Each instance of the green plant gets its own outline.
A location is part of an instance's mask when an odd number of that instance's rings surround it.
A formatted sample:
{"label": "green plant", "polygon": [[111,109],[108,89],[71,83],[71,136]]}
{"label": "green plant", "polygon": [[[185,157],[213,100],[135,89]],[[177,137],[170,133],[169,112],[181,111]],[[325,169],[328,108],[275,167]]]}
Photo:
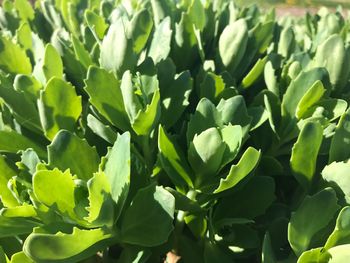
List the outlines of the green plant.
{"label": "green plant", "polygon": [[3,1],[0,11],[0,197],[0,262],[161,262],[168,252],[178,255],[181,262],[348,262],[350,244],[349,211],[350,134],[349,87],[349,22],[338,12],[332,13],[322,8],[317,15],[306,14],[303,18],[276,18],[273,10],[262,12],[255,6],[240,9],[231,1],[169,0],[121,1],[103,0],[41,0],[32,5],[26,0]]}

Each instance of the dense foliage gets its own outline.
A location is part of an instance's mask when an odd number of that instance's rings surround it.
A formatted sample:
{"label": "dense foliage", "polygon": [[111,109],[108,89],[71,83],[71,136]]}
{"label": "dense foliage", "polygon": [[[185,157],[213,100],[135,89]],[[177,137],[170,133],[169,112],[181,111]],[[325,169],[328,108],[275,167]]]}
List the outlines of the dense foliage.
{"label": "dense foliage", "polygon": [[0,12],[0,200],[0,262],[24,263],[29,262],[161,262],[169,251],[179,256],[181,262],[266,262],[347,262],[350,257],[350,120],[350,83],[350,22],[341,15],[341,10],[332,13],[323,8],[317,15],[308,15],[297,19],[289,17],[276,18],[274,11],[261,11],[257,7],[237,8],[233,2],[221,0],[186,0],[176,3],[170,0],[119,1],[109,0],[41,0],[32,5],[26,0],[4,0]]}

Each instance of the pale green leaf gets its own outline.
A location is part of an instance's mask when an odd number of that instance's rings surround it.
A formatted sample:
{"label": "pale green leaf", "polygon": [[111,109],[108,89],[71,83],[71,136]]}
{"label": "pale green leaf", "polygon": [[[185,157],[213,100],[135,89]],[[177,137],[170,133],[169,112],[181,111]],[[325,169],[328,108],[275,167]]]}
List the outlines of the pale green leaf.
{"label": "pale green leaf", "polygon": [[[303,127],[296,142],[293,147],[291,156],[290,161],[291,168],[294,175],[299,183],[305,189],[309,191],[314,181],[314,177],[316,168],[316,162],[323,138],[323,129],[320,123],[313,122],[307,122]],[[305,157],[307,152],[307,159]]]}
{"label": "pale green leaf", "polygon": [[220,180],[220,183],[218,187],[214,192],[214,193],[218,193],[224,191],[233,187],[239,183],[242,180],[251,172],[252,172],[258,163],[260,158],[260,152],[255,149],[251,147],[249,147],[244,153],[241,158],[239,162],[235,165],[231,166],[230,172],[229,173],[226,177],[226,178]]}
{"label": "pale green leaf", "polygon": [[86,180],[90,179],[94,173],[98,171],[98,167],[100,159],[97,153],[95,148],[91,147],[85,139],[82,139],[66,130],[60,130],[54,138],[52,142],[48,147],[48,163],[52,168],[56,167],[64,171],[67,169],[70,169],[72,173],[78,177],[79,179]]}
{"label": "pale green leaf", "polygon": [[80,115],[82,111],[82,106],[81,97],[77,95],[74,87],[69,83],[61,79],[55,77],[50,79],[45,88],[40,94],[40,99],[38,103],[40,117],[43,128],[48,139],[52,140],[60,129],[65,129],[73,132],[75,129],[75,124]]}

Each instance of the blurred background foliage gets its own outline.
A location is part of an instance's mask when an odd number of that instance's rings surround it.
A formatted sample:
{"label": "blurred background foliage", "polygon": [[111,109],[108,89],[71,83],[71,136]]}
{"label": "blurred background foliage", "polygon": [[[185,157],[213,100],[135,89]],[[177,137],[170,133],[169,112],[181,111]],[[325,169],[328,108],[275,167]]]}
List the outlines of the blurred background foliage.
{"label": "blurred background foliage", "polygon": [[325,6],[334,7],[340,5],[346,8],[350,8],[350,0],[263,0],[265,1],[259,0],[237,0],[238,5],[245,5],[254,4],[254,3],[262,6],[275,5],[290,6],[311,7]]}

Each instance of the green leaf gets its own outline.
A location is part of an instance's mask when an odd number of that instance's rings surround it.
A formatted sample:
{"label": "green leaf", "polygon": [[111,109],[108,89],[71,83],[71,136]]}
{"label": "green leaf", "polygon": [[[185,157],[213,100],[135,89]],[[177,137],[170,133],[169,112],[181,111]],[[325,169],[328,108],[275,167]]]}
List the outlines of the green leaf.
{"label": "green leaf", "polygon": [[111,126],[105,125],[99,120],[92,115],[90,113],[87,117],[87,124],[92,131],[97,135],[104,139],[106,141],[112,144],[115,142],[118,136],[118,134],[110,127]]}
{"label": "green leaf", "polygon": [[344,161],[350,158],[350,153],[349,146],[350,148],[350,143],[348,139],[350,135],[350,109],[348,109],[341,117],[336,128],[335,133],[332,139],[329,154],[329,163],[336,161]]}
{"label": "green leaf", "polygon": [[79,179],[86,180],[90,179],[93,176],[94,172],[97,172],[100,159],[96,151],[96,149],[90,146],[85,139],[80,138],[66,130],[60,130],[54,138],[52,142],[48,147],[48,163],[52,168],[56,167],[63,171],[70,169],[72,173],[78,177]]}
{"label": "green leaf", "polygon": [[23,218],[9,218],[2,216],[0,216],[0,238],[11,236],[18,235],[28,234],[32,232],[33,228],[38,226],[42,224],[35,221],[29,219]]}
{"label": "green leaf", "polygon": [[33,45],[32,34],[31,28],[27,22],[25,22],[20,26],[16,32],[17,39],[18,43],[26,49],[27,49],[31,50]]}
{"label": "green leaf", "polygon": [[0,95],[4,100],[6,105],[14,111],[14,116],[19,123],[25,127],[38,133],[39,131],[41,134],[41,128],[39,116],[38,111],[36,107],[36,101],[31,101],[29,97],[22,91],[17,91],[13,88],[11,84],[6,82],[5,77],[1,75],[0,78],[1,82],[0,91]]}
{"label": "green leaf", "polygon": [[47,82],[53,77],[62,78],[63,76],[63,67],[62,60],[60,55],[53,45],[49,44],[47,44],[45,48],[45,51],[43,64],[42,69]]}
{"label": "green leaf", "polygon": [[23,20],[33,20],[35,14],[31,4],[28,1],[24,0],[15,0],[14,3],[15,7],[17,10],[19,14],[19,17]]}
{"label": "green leaf", "polygon": [[118,136],[118,137],[113,147],[108,154],[104,169],[104,172],[109,182],[111,189],[111,196],[117,206],[115,212],[115,217],[118,218],[123,208],[125,202],[128,195],[130,184],[130,165],[131,160],[130,153],[130,135],[128,132]]}
{"label": "green leaf", "polygon": [[333,86],[333,90],[338,93],[342,91],[345,86],[347,82],[350,71],[350,68],[347,63],[349,59],[349,53],[346,48],[343,40],[341,36],[333,34],[317,47],[317,50],[314,59],[314,66],[325,67],[329,73],[330,81]]}
{"label": "green leaf", "polygon": [[75,124],[80,115],[82,111],[81,97],[77,95],[74,87],[70,84],[61,79],[55,77],[50,79],[45,88],[40,94],[40,98],[38,104],[41,122],[43,127],[45,131],[45,135],[51,140],[52,140],[60,129],[65,129],[73,132],[75,128]]}
{"label": "green leaf", "polygon": [[167,58],[170,52],[172,35],[171,22],[170,17],[166,17],[158,26],[157,24],[155,31],[154,31],[152,39],[148,53],[148,56],[152,58],[154,63],[154,64],[158,64],[161,60],[163,60]]}
{"label": "green leaf", "polygon": [[299,74],[296,79],[292,80],[292,81],[288,87],[286,92],[283,97],[282,104],[282,116],[286,116],[289,118],[293,118],[296,116],[296,112],[300,101],[308,91],[311,87],[312,88],[316,81],[321,81],[325,84],[323,81],[327,79],[328,75],[327,71],[323,68],[314,68],[304,72],[304,71]]}
{"label": "green leaf", "polygon": [[221,134],[223,142],[226,144],[226,147],[221,164],[221,168],[222,168],[229,163],[234,160],[234,159],[238,153],[242,142],[243,137],[242,130],[241,126],[237,125],[231,126],[233,125],[228,125],[221,129]]}
{"label": "green leaf", "polygon": [[36,197],[39,201],[49,207],[53,206],[63,215],[69,216],[70,218],[75,219],[77,218],[75,211],[75,199],[74,194],[76,186],[75,186],[73,178],[69,170],[62,172],[56,168],[53,170],[41,170],[36,173],[33,178],[33,190]]}
{"label": "green leaf", "polygon": [[95,32],[98,39],[102,39],[108,27],[103,17],[90,10],[86,10],[84,16],[87,23],[87,24],[92,32]]}
{"label": "green leaf", "polygon": [[182,71],[187,69],[191,67],[194,63],[198,57],[197,39],[195,35],[193,24],[188,14],[182,11],[180,21],[177,23],[175,23],[174,37],[172,42],[171,57],[174,61],[176,65],[178,71]]}
{"label": "green leaf", "polygon": [[259,79],[263,72],[265,67],[266,62],[268,57],[267,56],[262,59],[259,59],[253,67],[249,72],[244,78],[242,81],[242,87],[244,88],[248,88],[251,86]]}
{"label": "green leaf", "polygon": [[175,209],[177,210],[188,211],[192,213],[200,212],[202,209],[198,203],[188,197],[197,193],[192,190],[187,193],[189,194],[185,195],[169,187],[166,187],[167,192],[168,191],[174,196],[175,200]]}
{"label": "green leaf", "polygon": [[12,194],[10,190],[7,186],[9,180],[13,177],[17,175],[16,171],[7,163],[7,161],[4,156],[0,155],[0,199],[2,204],[6,207],[15,207],[19,205],[17,200],[16,199]]}
{"label": "green leaf", "polygon": [[87,79],[85,81],[86,85],[85,89],[88,94],[90,98],[90,102],[99,112],[102,115],[110,122],[121,130],[125,131],[129,129],[130,125],[125,109],[122,92],[120,87],[120,83],[115,77],[112,73],[108,73],[106,70],[91,66],[88,71],[87,75]]}
{"label": "green leaf", "polygon": [[33,233],[29,235],[24,244],[23,249],[26,255],[27,255],[36,262],[41,263],[45,262],[48,263],[53,262],[57,263],[62,262],[69,263],[78,262],[93,255],[110,243],[113,236],[111,233],[105,231],[100,228],[89,230],[81,230],[77,228],[74,228],[72,233],[65,233],[59,232],[55,234],[37,233]]}
{"label": "green leaf", "polygon": [[221,75],[215,75],[217,74],[210,72],[208,72],[205,76],[203,81],[200,85],[200,92],[199,96],[202,98],[206,98],[212,101],[218,101],[220,98],[225,89],[225,83]]}
{"label": "green leaf", "polygon": [[350,163],[348,162],[333,162],[325,167],[322,172],[322,175],[323,179],[335,185],[339,188],[341,189],[345,196],[350,197],[350,167]]}
{"label": "green leaf", "polygon": [[204,29],[206,22],[206,15],[204,7],[202,4],[203,3],[199,0],[192,0],[191,3],[190,8],[189,6],[188,13],[190,18],[195,27],[201,31]]}
{"label": "green leaf", "polygon": [[62,0],[58,3],[60,3],[60,7],[61,15],[66,25],[70,32],[71,32],[74,34],[78,34],[79,27],[77,15],[77,4],[73,1],[66,0]]}
{"label": "green leaf", "polygon": [[190,214],[186,216],[185,216],[184,220],[187,226],[195,237],[199,239],[204,237],[207,231],[207,220],[205,216],[205,214]]}
{"label": "green leaf", "polygon": [[173,228],[173,220],[175,205],[175,200],[172,195],[161,187],[156,186],[153,184],[145,188],[139,190],[135,196],[130,206],[126,209],[121,226],[121,240],[126,243],[147,247],[156,246],[166,242]]}
{"label": "green leaf", "polygon": [[217,173],[222,163],[223,156],[227,145],[223,141],[220,133],[217,128],[209,128],[198,135],[196,134],[193,140],[190,144],[188,151],[188,160],[196,175],[196,183],[195,181],[197,187],[201,185],[205,182],[212,179]]}
{"label": "green leaf", "polygon": [[241,158],[239,162],[235,165],[231,166],[231,168],[229,174],[224,179],[220,179],[220,184],[218,188],[214,191],[214,193],[218,193],[224,191],[233,187],[246,177],[249,173],[253,171],[260,159],[260,152],[255,149],[251,147],[249,147],[244,153]]}
{"label": "green leaf", "polygon": [[340,212],[337,219],[335,228],[331,234],[330,234],[324,247],[324,248],[328,250],[329,249],[336,246],[350,243],[350,223],[349,225],[350,219],[350,207],[346,205]]}
{"label": "green leaf", "polygon": [[[29,170],[27,171],[31,174],[33,174],[36,172],[36,168],[37,166],[40,162],[40,160],[36,152],[32,149],[28,149],[24,151],[22,151],[22,152],[20,164],[23,165],[25,170]],[[17,164],[18,166],[18,163]]]}
{"label": "green leaf", "polygon": [[252,118],[248,113],[245,101],[243,97],[243,96],[240,95],[229,98],[228,100],[222,99],[217,106],[217,109],[220,113],[221,117],[221,121],[226,125],[230,123],[233,125],[238,125],[242,126],[243,136],[244,137],[246,136],[250,128]]}
{"label": "green leaf", "polygon": [[7,208],[3,208],[0,212],[1,215],[8,218],[16,218],[23,217],[25,218],[36,217],[37,215],[35,208],[32,205],[24,204],[23,205],[15,207]]}
{"label": "green leaf", "polygon": [[39,98],[40,94],[40,90],[42,89],[42,85],[41,84],[35,77],[27,75],[16,75],[13,86],[14,86],[15,91],[22,92],[34,102],[36,103],[37,98]]}
{"label": "green leaf", "polygon": [[33,261],[28,257],[27,257],[25,253],[21,251],[21,252],[16,253],[12,255],[11,259],[11,263],[34,263],[34,261]]}
{"label": "green leaf", "polygon": [[[320,123],[313,122],[307,122],[303,127],[296,142],[293,147],[291,156],[290,161],[291,168],[294,175],[299,183],[304,189],[309,190],[314,182],[314,178],[316,167],[316,163],[319,151],[322,143],[323,137],[323,129]],[[307,152],[307,158],[304,157]]]}
{"label": "green leaf", "polygon": [[178,75],[174,81],[169,85],[164,86],[160,88],[161,106],[161,120],[164,126],[169,127],[173,126],[180,118],[186,108],[189,104],[189,97],[191,93],[193,85],[193,81],[189,72],[185,71]]}
{"label": "green leaf", "polygon": [[339,99],[335,99],[329,98],[331,99],[325,99],[320,101],[310,108],[307,111],[303,117],[306,118],[310,117],[314,114],[319,112],[320,113],[324,116],[330,121],[332,121],[338,118],[346,112],[347,106],[348,105],[346,101]]}
{"label": "green leaf", "polygon": [[192,141],[195,135],[200,133],[212,127],[219,127],[223,125],[220,114],[213,103],[209,100],[205,98],[204,98],[202,99],[201,99],[197,106],[195,113],[191,116],[189,121],[188,123],[187,134],[187,138],[188,142]]}
{"label": "green leaf", "polygon": [[294,48],[295,44],[295,37],[293,29],[290,27],[284,27],[281,33],[280,34],[280,38],[278,44],[278,54],[279,54],[286,58],[289,57]]}
{"label": "green leaf", "polygon": [[302,203],[294,213],[293,211],[288,227],[288,239],[291,246],[296,255],[300,256],[304,251],[308,250],[316,234],[327,226],[333,218],[335,213],[339,210],[339,206],[337,203],[337,198],[334,190],[330,188],[326,188],[312,196],[306,196]]}
{"label": "green leaf", "polygon": [[329,251],[324,250],[324,248],[316,248],[303,252],[302,254],[298,259],[297,263],[328,263],[331,258],[331,255],[327,252]]}
{"label": "green leaf", "polygon": [[0,36],[0,68],[8,72],[16,74],[31,74],[32,70],[32,66],[29,59],[26,54],[24,50],[22,50],[19,46],[15,44],[10,40],[2,36]]}
{"label": "green leaf", "polygon": [[[127,70],[132,70],[136,64],[137,60],[136,55],[134,52],[132,40],[127,37],[126,30],[127,32],[126,25],[127,21],[120,17],[117,21],[110,25],[109,29],[102,42],[101,48],[100,59],[100,65],[105,69],[109,71],[113,71],[115,74],[120,75]],[[114,48],[116,43],[118,43],[118,48]]]}
{"label": "green leaf", "polygon": [[16,153],[21,150],[25,150],[29,148],[30,148],[34,149],[37,154],[41,157],[46,158],[46,151],[43,146],[39,145],[26,137],[14,131],[0,131],[0,152],[7,152]]}
{"label": "green leaf", "polygon": [[83,44],[79,41],[80,40],[72,35],[72,42],[75,54],[77,60],[81,62],[83,66],[87,69],[89,68],[89,66],[93,64],[92,59],[89,53],[85,48]]}
{"label": "green leaf", "polygon": [[[253,106],[255,107],[250,107],[247,109],[248,113],[248,115],[252,117],[250,131],[252,131],[258,128],[266,122],[269,118],[269,114],[267,110],[264,107],[260,106]],[[264,98],[265,100],[265,97]]]}
{"label": "green leaf", "polygon": [[317,80],[311,87],[300,100],[297,106],[296,112],[296,116],[298,119],[302,118],[309,108],[311,107],[319,101],[322,97],[326,91],[321,81]]}
{"label": "green leaf", "polygon": [[[219,222],[225,219],[243,218],[248,219],[254,219],[254,218],[264,214],[267,209],[272,203],[276,198],[275,193],[275,189],[276,189],[274,180],[272,177],[262,176],[254,176],[245,184],[231,195],[223,197],[218,204],[214,213],[214,221]],[[240,204],[238,205],[232,206],[232,204]]]}
{"label": "green leaf", "polygon": [[148,104],[144,110],[139,110],[135,118],[132,122],[132,127],[136,134],[141,135],[149,136],[150,133],[159,120],[160,114],[160,93],[158,88],[154,93],[150,104]]}
{"label": "green leaf", "polygon": [[159,157],[163,168],[176,186],[182,188],[187,187],[185,186],[193,187],[192,172],[185,157],[185,155],[175,141],[171,139],[167,133],[164,130],[162,126],[159,126],[158,141]]}
{"label": "green leaf", "polygon": [[328,263],[346,263],[348,260],[350,255],[349,251],[350,245],[348,244],[344,245],[342,245],[334,247],[328,250],[329,255],[330,254]]}
{"label": "green leaf", "polygon": [[143,49],[146,44],[151,31],[153,27],[153,21],[149,12],[147,9],[142,9],[134,15],[128,26],[127,31],[127,33],[133,41],[133,51],[137,54],[139,54]]}
{"label": "green leaf", "polygon": [[225,28],[220,36],[218,46],[220,59],[223,65],[227,68],[229,72],[233,72],[237,67],[242,59],[246,49],[248,40],[248,29],[246,21],[244,19],[240,19],[225,27]]}
{"label": "green leaf", "polygon": [[114,222],[114,204],[111,198],[111,186],[106,176],[103,172],[99,172],[94,174],[94,176],[89,180],[87,184],[89,193],[89,206],[87,209],[89,213],[88,218],[84,218],[95,226],[104,226],[102,225],[112,226]]}

